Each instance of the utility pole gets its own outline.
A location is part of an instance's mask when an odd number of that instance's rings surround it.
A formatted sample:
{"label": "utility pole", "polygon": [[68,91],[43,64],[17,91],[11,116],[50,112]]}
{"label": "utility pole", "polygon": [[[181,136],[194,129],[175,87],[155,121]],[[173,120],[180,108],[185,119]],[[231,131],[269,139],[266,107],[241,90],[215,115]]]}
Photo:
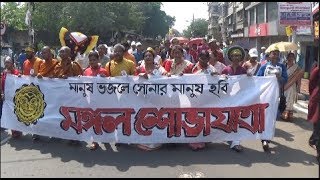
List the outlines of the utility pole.
{"label": "utility pole", "polygon": [[297,27],[296,26],[292,28],[292,42],[295,43],[296,43],[296,31]]}
{"label": "utility pole", "polygon": [[225,10],[224,12],[225,8],[227,2],[222,2],[222,7],[221,5],[222,10],[221,13],[222,21],[222,25],[221,29],[222,37],[223,42],[227,42],[226,34],[225,30],[226,32],[225,25]]}
{"label": "utility pole", "polygon": [[34,31],[32,27],[32,14],[31,3],[33,2],[27,2],[27,6],[26,21],[25,23],[27,24],[28,28],[29,41],[29,45],[33,45],[34,43]]}
{"label": "utility pole", "polygon": [[194,14],[193,12],[193,17],[191,25],[191,35],[193,39],[194,37]]}

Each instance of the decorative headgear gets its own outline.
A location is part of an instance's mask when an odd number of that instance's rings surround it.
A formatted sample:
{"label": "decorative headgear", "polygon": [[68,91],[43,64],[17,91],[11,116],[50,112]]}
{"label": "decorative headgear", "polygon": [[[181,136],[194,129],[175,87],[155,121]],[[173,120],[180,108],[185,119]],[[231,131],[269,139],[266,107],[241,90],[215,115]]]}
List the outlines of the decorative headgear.
{"label": "decorative headgear", "polygon": [[241,55],[241,59],[244,59],[245,55],[245,52],[243,48],[239,46],[233,46],[229,48],[227,53],[229,60],[233,61],[231,59],[231,55]]}
{"label": "decorative headgear", "polygon": [[86,54],[88,53],[94,48],[97,43],[98,39],[99,36],[89,36],[89,37],[79,32],[69,32],[66,28],[62,27],[59,34],[59,38],[60,40],[61,46],[68,46],[71,50],[71,56],[72,60],[74,60],[78,52],[81,54]]}
{"label": "decorative headgear", "polygon": [[154,51],[154,49],[150,47],[149,48],[148,46],[147,51]]}
{"label": "decorative headgear", "polygon": [[146,49],[147,50],[143,52],[143,57],[144,57],[146,52],[150,52],[154,55],[152,56],[155,56],[155,52],[153,48],[149,47]]}
{"label": "decorative headgear", "polygon": [[28,52],[35,52],[34,48],[33,48],[29,46],[25,48],[25,51]]}

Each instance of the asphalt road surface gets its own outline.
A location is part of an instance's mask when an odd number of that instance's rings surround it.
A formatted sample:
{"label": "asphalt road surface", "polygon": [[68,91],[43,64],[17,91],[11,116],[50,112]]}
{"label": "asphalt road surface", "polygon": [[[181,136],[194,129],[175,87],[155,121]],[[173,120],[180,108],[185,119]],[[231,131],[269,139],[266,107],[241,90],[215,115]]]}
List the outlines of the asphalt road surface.
{"label": "asphalt road surface", "polygon": [[226,143],[211,143],[206,149],[195,152],[189,149],[187,145],[180,144],[176,147],[166,146],[154,152],[145,152],[130,145],[115,146],[114,144],[100,144],[100,148],[95,151],[91,151],[86,147],[87,143],[84,142],[78,146],[69,146],[67,141],[53,138],[43,137],[38,142],[32,142],[31,135],[26,135],[19,139],[11,139],[7,131],[1,131],[1,177],[64,177],[68,178],[81,177],[118,177],[132,178],[141,177],[168,177],[179,178],[211,177],[215,178],[224,177],[242,178],[246,177],[255,178],[279,177],[284,178],[315,178],[319,177],[319,165],[315,157],[316,151],[308,146],[307,142],[312,132],[312,125],[305,120],[306,114],[295,114],[296,117],[292,123],[289,122],[277,121],[275,137],[270,145],[271,153],[264,153],[260,140],[252,141],[243,141],[244,152],[239,153],[232,151]]}

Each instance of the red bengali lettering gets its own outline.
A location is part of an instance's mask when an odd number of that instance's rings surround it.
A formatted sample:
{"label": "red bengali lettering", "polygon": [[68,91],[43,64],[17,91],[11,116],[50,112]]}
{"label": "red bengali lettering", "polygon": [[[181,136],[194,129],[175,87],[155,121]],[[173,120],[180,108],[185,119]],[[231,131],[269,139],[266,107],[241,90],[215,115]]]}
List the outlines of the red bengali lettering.
{"label": "red bengali lettering", "polygon": [[[162,108],[158,110],[157,108],[141,108],[135,116],[134,129],[139,135],[146,136],[152,135],[152,128],[164,129],[167,128],[167,137],[180,137],[183,131],[185,137],[197,137],[202,132],[205,137],[211,133],[211,128],[219,129],[227,133],[238,132],[238,128],[244,128],[254,134],[257,132],[262,133],[265,129],[265,116],[266,108],[270,105],[267,103],[263,104],[256,104],[248,106],[229,107],[219,108]],[[119,125],[122,124],[122,134],[129,136],[131,135],[131,115],[135,113],[135,110],[131,108],[99,108],[95,110],[88,108],[67,107],[61,106],[60,108],[60,112],[64,117],[60,124],[61,128],[66,131],[72,128],[79,134],[84,130],[87,131],[92,127],[96,135],[102,135],[103,131],[109,133],[115,132]],[[251,119],[250,124],[243,119],[248,119],[249,117]],[[213,115],[214,119],[211,119]]]}
{"label": "red bengali lettering", "polygon": [[[203,111],[202,110],[202,107],[201,109],[195,108],[185,108],[181,109],[185,114],[185,119],[186,120],[182,121],[182,128],[184,129],[185,135],[185,136],[190,137],[196,137],[202,132],[205,127],[206,122],[205,121],[206,117],[204,116],[199,116],[199,112]],[[191,128],[189,125],[190,123],[192,126]],[[209,117],[210,119],[210,116]],[[210,122],[209,123],[210,125]]]}
{"label": "red bengali lettering", "polygon": [[[230,108],[212,108],[212,115],[216,117],[216,120],[212,122],[211,123],[211,127],[214,128],[222,130],[227,133],[229,133],[231,132],[231,128],[229,127],[229,123],[225,124],[222,122],[226,119],[226,115],[225,117],[224,113],[227,113],[231,114],[230,113],[228,109]],[[228,118],[227,122],[231,121]]]}
{"label": "red bengali lettering", "polygon": [[[63,130],[67,131],[71,127],[76,130],[77,134],[82,133],[82,129],[87,131],[91,128],[93,128],[96,135],[102,135],[102,128],[105,132],[110,133],[114,132],[117,128],[119,124],[122,124],[122,134],[129,136],[131,133],[131,116],[135,111],[131,108],[112,108],[108,109],[100,108],[95,111],[89,108],[65,107],[60,107],[60,113],[66,118],[61,121],[60,125]],[[121,114],[115,117],[110,116],[103,114],[108,114],[113,114],[117,113]],[[71,116],[70,113],[74,113],[74,120]]]}
{"label": "red bengali lettering", "polygon": [[[218,118],[215,121],[211,122],[211,127],[219,129],[229,133],[238,131],[238,128],[243,128],[249,130],[253,135],[257,132],[261,133],[264,131],[265,123],[265,110],[269,105],[270,104],[267,103],[263,104],[258,104],[247,106],[230,107],[226,108],[215,108],[214,114],[212,114]],[[227,112],[229,115],[227,118],[227,125],[222,122],[225,120],[225,116],[226,115],[222,114]],[[251,116],[251,122],[249,125],[245,120],[243,120]]]}

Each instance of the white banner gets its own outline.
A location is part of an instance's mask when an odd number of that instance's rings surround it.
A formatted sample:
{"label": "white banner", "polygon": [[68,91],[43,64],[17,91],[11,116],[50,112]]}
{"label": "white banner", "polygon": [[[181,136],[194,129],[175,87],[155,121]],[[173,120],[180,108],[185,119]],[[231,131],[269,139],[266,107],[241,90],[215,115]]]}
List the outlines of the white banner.
{"label": "white banner", "polygon": [[272,139],[274,135],[275,123],[278,106],[279,87],[275,77],[263,77],[231,76],[227,79],[221,76],[199,75],[184,75],[180,77],[151,77],[147,80],[141,77],[118,77],[114,78],[90,77],[79,77],[64,79],[39,79],[28,76],[19,77],[12,75],[8,75],[6,80],[5,93],[1,123],[1,127],[18,130],[23,132],[61,138],[87,141],[133,143],[175,143],[198,142],[218,142],[230,140],[265,139]]}

